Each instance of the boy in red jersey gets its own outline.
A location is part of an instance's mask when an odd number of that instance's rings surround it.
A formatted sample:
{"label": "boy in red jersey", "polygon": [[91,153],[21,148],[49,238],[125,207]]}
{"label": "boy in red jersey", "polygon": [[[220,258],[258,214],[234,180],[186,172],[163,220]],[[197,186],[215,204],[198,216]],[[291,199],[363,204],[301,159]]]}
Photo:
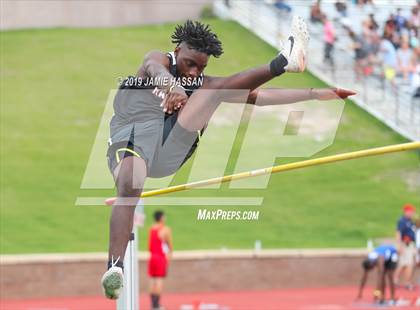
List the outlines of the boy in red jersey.
{"label": "boy in red jersey", "polygon": [[172,254],[173,247],[172,244],[172,234],[170,228],[165,225],[165,219],[163,211],[155,211],[154,216],[155,222],[150,229],[149,236],[149,249],[150,255],[148,267],[148,273],[151,280],[150,292],[152,308],[154,310],[160,309],[160,297],[163,287],[163,278],[166,277],[167,271],[167,266]]}

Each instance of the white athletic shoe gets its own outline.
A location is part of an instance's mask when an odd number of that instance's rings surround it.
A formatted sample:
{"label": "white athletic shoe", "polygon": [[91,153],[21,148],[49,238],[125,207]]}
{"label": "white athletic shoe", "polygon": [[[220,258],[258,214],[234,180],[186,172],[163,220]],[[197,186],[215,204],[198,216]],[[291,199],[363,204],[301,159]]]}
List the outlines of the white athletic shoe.
{"label": "white athletic shoe", "polygon": [[309,40],[309,34],[307,26],[303,18],[295,15],[292,20],[291,33],[284,44],[284,48],[281,53],[287,60],[289,64],[284,68],[288,72],[300,72],[304,71],[306,64],[306,56],[307,48]]}
{"label": "white athletic shoe", "polygon": [[123,286],[124,280],[123,271],[121,267],[113,266],[103,275],[101,282],[102,282],[103,291],[105,296],[110,299],[118,299],[120,295],[120,291]]}

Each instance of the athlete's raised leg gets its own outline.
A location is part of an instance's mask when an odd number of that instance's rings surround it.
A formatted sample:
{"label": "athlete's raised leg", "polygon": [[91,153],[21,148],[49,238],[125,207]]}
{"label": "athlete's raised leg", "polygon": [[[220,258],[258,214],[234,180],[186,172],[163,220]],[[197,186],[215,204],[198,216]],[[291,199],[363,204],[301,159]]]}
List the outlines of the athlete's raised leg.
{"label": "athlete's raised leg", "polygon": [[208,122],[221,101],[233,99],[245,102],[254,98],[248,98],[249,94],[255,89],[272,79],[286,72],[302,72],[305,68],[305,64],[306,50],[309,38],[307,27],[303,19],[299,17],[294,17],[292,24],[292,31],[282,51],[270,63],[255,68],[249,69],[227,77],[207,77],[202,88],[191,95],[187,103],[179,113],[178,122],[181,127],[191,131],[201,130]]}

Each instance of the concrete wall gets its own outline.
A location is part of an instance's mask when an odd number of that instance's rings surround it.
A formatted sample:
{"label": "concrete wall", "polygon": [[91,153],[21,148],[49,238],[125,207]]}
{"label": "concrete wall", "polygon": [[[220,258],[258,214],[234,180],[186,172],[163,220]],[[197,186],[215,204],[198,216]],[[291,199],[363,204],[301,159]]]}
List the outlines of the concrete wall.
{"label": "concrete wall", "polygon": [[94,0],[90,1],[72,0],[2,0],[0,6],[0,30],[26,28],[72,27],[110,27],[130,25],[153,24],[184,20],[188,18],[193,19],[198,18],[203,7],[207,5],[211,5],[212,0],[180,0],[174,1],[166,0],[120,0],[98,1]]}
{"label": "concrete wall", "polygon": [[[301,288],[339,286],[354,286],[358,284],[361,274],[361,262],[367,253],[363,250],[265,250],[257,253],[250,251],[230,251],[218,252],[202,251],[180,252],[174,253],[174,258],[170,265],[169,274],[165,286],[166,292],[192,292],[215,291],[244,290],[258,290],[282,288]],[[100,281],[106,265],[106,253],[100,254],[83,254],[8,256],[0,257],[0,291],[2,299],[49,297],[61,296],[102,295]],[[139,259],[140,267],[140,286],[143,293],[147,288],[147,254],[141,254]]]}

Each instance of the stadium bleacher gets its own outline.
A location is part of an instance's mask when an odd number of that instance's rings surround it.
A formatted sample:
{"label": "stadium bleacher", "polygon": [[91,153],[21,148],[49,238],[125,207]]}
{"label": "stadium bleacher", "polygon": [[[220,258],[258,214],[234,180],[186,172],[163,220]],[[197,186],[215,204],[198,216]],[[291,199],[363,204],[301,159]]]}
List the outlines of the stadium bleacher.
{"label": "stadium bleacher", "polygon": [[[403,15],[408,16],[411,8],[417,2],[413,1],[399,1],[398,6],[392,1],[375,1],[375,6],[367,5],[361,7],[347,1],[347,9],[348,15],[347,19],[341,18],[335,7],[335,1],[322,1],[321,7],[323,12],[332,20],[336,29],[338,40],[335,45],[334,56],[336,63],[335,68],[329,68],[324,65],[323,54],[324,44],[322,38],[323,28],[321,24],[310,24],[311,40],[308,49],[308,69],[317,76],[328,84],[340,86],[355,90],[359,93],[354,100],[358,105],[407,138],[413,140],[420,140],[420,98],[413,98],[414,91],[411,86],[406,84],[398,76],[395,80],[396,87],[392,87],[382,78],[378,68],[369,76],[357,82],[354,70],[354,52],[350,47],[351,41],[344,26],[351,20],[351,29],[357,33],[361,31],[363,20],[367,18],[369,14],[373,12],[378,23],[382,28],[390,14],[395,12],[397,7],[401,7]],[[288,35],[291,16],[295,13],[309,19],[310,9],[307,1],[288,1],[292,8],[290,13],[285,10],[280,10],[274,5],[275,1],[231,1],[227,7],[225,1],[215,1],[215,11],[218,16],[226,18],[232,18],[253,32],[274,47],[281,49],[281,41]],[[381,27],[379,33],[383,32]]]}

